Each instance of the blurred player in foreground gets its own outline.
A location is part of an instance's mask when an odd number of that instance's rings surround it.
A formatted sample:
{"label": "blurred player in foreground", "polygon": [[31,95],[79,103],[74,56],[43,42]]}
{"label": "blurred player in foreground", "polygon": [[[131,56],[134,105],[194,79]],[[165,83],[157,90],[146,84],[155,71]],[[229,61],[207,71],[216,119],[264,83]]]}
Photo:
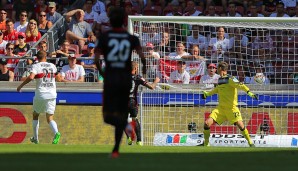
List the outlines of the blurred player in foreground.
{"label": "blurred player in foreground", "polygon": [[[143,65],[142,71],[144,76],[146,73],[146,61],[138,38],[130,34],[125,30],[123,28],[124,19],[126,15],[123,9],[115,7],[109,13],[110,22],[112,29],[102,34],[98,39],[97,46],[95,50],[95,63],[100,73],[104,78],[103,107],[103,117],[105,122],[114,126],[115,128],[115,144],[110,158],[115,158],[119,157],[119,148],[124,130],[132,137],[134,128],[132,128],[131,124],[127,124],[129,96],[132,85],[131,53],[134,48],[139,55]],[[100,58],[103,54],[105,65],[105,71],[103,72]]]}
{"label": "blurred player in foreground", "polygon": [[33,137],[29,138],[31,142],[37,144],[39,143],[38,136],[39,124],[39,120],[38,120],[40,113],[45,112],[47,121],[50,127],[54,134],[54,138],[53,139],[52,144],[58,144],[61,135],[58,131],[57,123],[53,119],[56,106],[56,100],[57,96],[55,78],[57,76],[57,69],[55,65],[51,63],[48,63],[46,58],[47,52],[40,50],[37,54],[38,63],[33,64],[30,74],[23,83],[17,87],[17,91],[20,92],[22,87],[34,79],[36,79],[36,86],[35,95],[33,101],[33,123],[32,121],[33,129]]}
{"label": "blurred player in foreground", "polygon": [[203,91],[202,98],[205,99],[209,96],[214,94],[218,94],[219,101],[219,105],[213,110],[209,116],[205,121],[204,126],[204,146],[210,146],[209,142],[210,132],[210,126],[215,122],[220,126],[224,121],[228,120],[232,124],[237,125],[245,139],[247,140],[250,147],[254,147],[254,145],[250,138],[248,131],[244,125],[240,111],[237,106],[238,104],[238,93],[237,89],[240,89],[246,92],[251,97],[257,99],[257,96],[251,92],[250,92],[248,87],[242,83],[238,81],[235,77],[227,75],[227,71],[229,66],[226,62],[220,62],[218,65],[218,74],[221,76],[218,80],[218,85],[214,89],[209,92]]}
{"label": "blurred player in foreground", "polygon": [[[137,96],[139,84],[153,90],[156,86],[157,84],[160,80],[157,76],[152,84],[148,83],[141,75],[138,75],[138,68],[139,70],[138,63],[135,61],[133,61],[132,64],[132,87],[130,91],[129,100],[129,110],[130,118],[132,119],[132,123],[135,124],[135,131],[137,138],[136,144],[142,146],[143,144],[141,140],[141,128],[140,123],[137,117],[138,111],[138,105]],[[132,145],[133,141],[132,137],[128,136],[128,134],[126,133],[128,137],[128,145]]]}

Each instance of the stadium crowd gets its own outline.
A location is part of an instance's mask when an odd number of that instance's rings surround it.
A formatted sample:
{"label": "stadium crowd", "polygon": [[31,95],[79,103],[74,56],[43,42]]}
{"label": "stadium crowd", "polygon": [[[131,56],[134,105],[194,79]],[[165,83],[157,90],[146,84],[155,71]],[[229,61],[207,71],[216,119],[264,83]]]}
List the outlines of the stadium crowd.
{"label": "stadium crowd", "polygon": [[[40,40],[43,35],[62,17],[66,18],[68,28],[64,37],[60,37],[62,43],[54,52],[48,52],[48,58],[55,63],[64,77],[57,81],[102,82],[103,78],[97,71],[93,62],[96,37],[110,28],[108,14],[111,9],[116,6],[123,7],[128,15],[179,16],[258,17],[296,17],[298,13],[297,1],[289,0],[105,0],[83,0],[79,1],[63,0],[2,0],[0,14],[0,53],[3,57],[0,66],[0,81],[18,81],[25,77],[33,60],[25,58],[26,54],[35,43],[39,42],[38,48],[47,51],[48,43],[46,39]],[[148,23],[144,22],[141,31],[136,27],[136,31],[142,34],[141,45],[148,61],[148,80],[153,80],[156,76],[161,77],[161,82],[171,82],[188,84],[200,83],[200,77],[186,81],[182,80],[182,75],[191,75],[191,73],[179,74],[178,66],[183,68],[183,73],[191,71],[184,69],[193,62],[204,61],[207,69],[204,74],[208,75],[208,67],[210,63],[215,63],[211,66],[216,69],[216,63],[221,60],[229,62],[231,74],[237,76],[239,80],[249,84],[255,84],[253,76],[264,74],[264,84],[275,83],[280,84],[297,83],[297,65],[295,60],[296,48],[298,44],[298,36],[295,30],[285,30],[281,33],[275,30],[265,29],[249,29],[242,27],[216,27],[210,26],[170,23],[162,25],[158,23]],[[181,60],[189,62],[175,62],[176,69],[169,71],[168,76],[163,73],[160,66],[162,60]],[[74,9],[66,8],[77,3],[78,8]],[[176,78],[170,73],[177,69]],[[127,19],[125,22],[127,27]]]}

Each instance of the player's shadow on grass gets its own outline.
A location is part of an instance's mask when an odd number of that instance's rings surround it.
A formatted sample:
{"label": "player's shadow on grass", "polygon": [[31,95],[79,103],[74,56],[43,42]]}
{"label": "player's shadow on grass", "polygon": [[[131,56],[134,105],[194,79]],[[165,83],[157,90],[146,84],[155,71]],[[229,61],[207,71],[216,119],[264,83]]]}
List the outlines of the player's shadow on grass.
{"label": "player's shadow on grass", "polygon": [[142,171],[169,171],[204,170],[213,169],[234,171],[251,171],[255,170],[270,171],[276,171],[287,170],[285,171],[297,170],[298,162],[297,150],[293,151],[273,151],[257,152],[253,151],[249,152],[200,152],[200,151],[192,153],[170,153],[124,153],[117,159],[108,158],[108,153],[63,153],[65,154],[55,153],[0,153],[0,171],[47,171],[99,171],[112,171],[114,170],[133,171],[137,170]]}

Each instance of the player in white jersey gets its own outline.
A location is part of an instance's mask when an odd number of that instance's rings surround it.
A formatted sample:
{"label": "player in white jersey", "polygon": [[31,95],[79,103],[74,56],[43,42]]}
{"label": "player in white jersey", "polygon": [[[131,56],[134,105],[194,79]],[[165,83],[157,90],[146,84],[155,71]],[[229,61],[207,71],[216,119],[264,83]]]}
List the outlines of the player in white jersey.
{"label": "player in white jersey", "polygon": [[38,137],[39,121],[38,119],[40,114],[45,112],[46,114],[47,121],[50,127],[54,134],[54,138],[51,144],[56,144],[59,142],[61,134],[58,132],[58,128],[56,123],[53,119],[54,112],[56,107],[56,97],[57,97],[55,77],[57,76],[57,69],[55,65],[46,61],[47,52],[40,50],[37,54],[37,58],[39,62],[32,65],[32,68],[30,74],[24,82],[18,86],[17,91],[20,92],[23,86],[35,79],[36,85],[35,95],[33,101],[33,123],[32,121],[33,129],[33,137],[29,138],[31,142],[37,144],[39,143]]}

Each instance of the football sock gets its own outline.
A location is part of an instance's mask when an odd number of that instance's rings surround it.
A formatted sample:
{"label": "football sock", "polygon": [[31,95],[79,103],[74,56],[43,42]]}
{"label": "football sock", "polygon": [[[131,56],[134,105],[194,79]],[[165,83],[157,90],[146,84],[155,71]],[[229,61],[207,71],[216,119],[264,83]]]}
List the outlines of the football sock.
{"label": "football sock", "polygon": [[204,138],[204,145],[207,145],[209,142],[210,132],[210,128],[205,128],[204,126],[204,132],[203,130]]}
{"label": "football sock", "polygon": [[58,128],[56,122],[53,120],[52,119],[49,123],[50,127],[54,134],[56,134],[58,132]]}
{"label": "football sock", "polygon": [[119,152],[119,148],[121,141],[123,133],[125,127],[123,125],[119,125],[115,127],[115,146],[114,144],[113,152]]}
{"label": "football sock", "polygon": [[242,135],[243,135],[248,142],[249,144],[253,144],[253,143],[250,138],[248,130],[246,128],[243,130],[241,130]]}
{"label": "football sock", "polygon": [[137,141],[141,141],[141,129],[140,124],[138,118],[135,118],[135,124],[136,122],[135,131],[137,137]]}
{"label": "football sock", "polygon": [[39,124],[39,120],[33,120],[32,123],[33,131],[33,135],[34,139],[38,140],[38,136]]}

